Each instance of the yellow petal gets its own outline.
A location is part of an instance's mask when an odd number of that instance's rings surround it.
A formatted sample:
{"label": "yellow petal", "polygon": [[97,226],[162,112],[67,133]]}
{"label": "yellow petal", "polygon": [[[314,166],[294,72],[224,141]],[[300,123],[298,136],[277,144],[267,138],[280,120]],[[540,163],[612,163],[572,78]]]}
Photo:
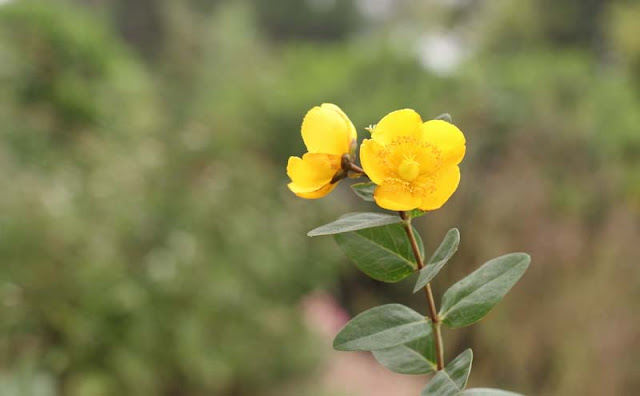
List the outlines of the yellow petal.
{"label": "yellow petal", "polygon": [[372,139],[365,139],[360,146],[360,156],[361,164],[368,177],[376,184],[380,184],[387,178],[393,176],[386,162],[386,155],[382,146]]}
{"label": "yellow petal", "polygon": [[454,125],[448,122],[441,120],[432,120],[425,122],[422,126],[422,138],[425,143],[432,145],[441,152],[442,161],[448,164],[458,165],[461,162],[465,154],[466,149],[465,144],[465,138],[462,132]]}
{"label": "yellow petal", "polygon": [[420,204],[422,197],[419,190],[415,189],[410,183],[396,179],[388,179],[378,186],[374,192],[374,198],[378,206],[390,210],[398,211],[411,210],[417,208]]}
{"label": "yellow petal", "polygon": [[294,192],[297,196],[302,198],[309,199],[316,199],[324,197],[332,191],[338,183],[337,182],[332,184],[328,184],[317,190],[312,192],[302,193],[298,192],[298,193]]}
{"label": "yellow petal", "polygon": [[349,138],[350,140],[349,144],[351,144],[351,141],[357,141],[357,133],[356,128],[341,108],[334,104],[328,103],[323,103],[320,107],[330,109],[338,113],[349,128],[350,132]]}
{"label": "yellow petal", "polygon": [[460,168],[456,165],[450,165],[429,176],[417,181],[417,183],[422,183],[426,191],[419,206],[420,209],[425,211],[438,209],[450,198],[457,188],[460,180]]}
{"label": "yellow petal", "polygon": [[382,118],[378,124],[374,128],[372,132],[372,139],[376,140],[379,143],[385,145],[390,143],[395,139],[399,137],[408,136],[412,137],[418,135],[422,122],[420,115],[413,110],[409,109],[404,109],[392,112]]}
{"label": "yellow petal", "polygon": [[307,112],[302,123],[301,132],[303,140],[307,148],[309,153],[323,153],[339,155],[349,153],[353,134],[355,133],[355,129],[353,125],[342,111],[337,106],[330,104],[324,104],[321,106],[316,106]]}
{"label": "yellow petal", "polygon": [[287,173],[293,182],[289,184],[289,188],[295,193],[306,193],[316,191],[328,184],[340,168],[341,157],[336,155],[312,153],[306,153],[302,158],[296,157],[290,157],[287,166]]}

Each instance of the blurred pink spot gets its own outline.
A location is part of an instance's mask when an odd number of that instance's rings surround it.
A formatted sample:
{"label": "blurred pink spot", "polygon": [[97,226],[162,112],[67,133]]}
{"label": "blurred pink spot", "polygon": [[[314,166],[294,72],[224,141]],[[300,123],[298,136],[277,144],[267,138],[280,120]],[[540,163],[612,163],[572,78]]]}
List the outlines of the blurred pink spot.
{"label": "blurred pink spot", "polygon": [[319,380],[319,386],[329,391],[351,396],[416,396],[427,382],[426,376],[410,376],[393,373],[377,363],[369,352],[344,352],[334,351],[331,347],[333,338],[350,318],[346,312],[329,293],[322,292],[315,292],[303,298],[302,309],[305,321],[311,330],[316,333],[327,349],[328,357]]}

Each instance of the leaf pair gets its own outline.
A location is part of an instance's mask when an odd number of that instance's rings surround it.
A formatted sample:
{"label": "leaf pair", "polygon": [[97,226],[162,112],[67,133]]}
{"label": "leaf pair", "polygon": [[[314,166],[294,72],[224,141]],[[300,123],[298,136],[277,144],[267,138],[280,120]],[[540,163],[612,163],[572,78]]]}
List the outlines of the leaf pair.
{"label": "leaf pair", "polygon": [[[405,306],[398,304],[389,304],[370,309],[356,316],[341,330],[334,340],[334,348],[338,350],[351,351],[372,351],[376,359],[382,364],[393,371],[406,374],[424,374],[435,371],[432,330],[429,321],[420,314]],[[514,393],[492,389],[474,389],[464,390],[471,370],[473,355],[471,350],[467,349],[448,364],[444,370],[438,371],[421,393],[421,396],[520,396]]]}
{"label": "leaf pair", "polygon": [[[309,236],[329,235],[333,234],[338,244],[359,269],[374,279],[385,282],[397,282],[407,277],[417,270],[418,265],[402,225],[394,223],[402,222],[400,217],[379,213],[353,213],[348,214],[333,222],[310,231]],[[453,255],[457,249],[460,238],[458,229],[452,229],[447,234],[443,242],[435,252],[427,264],[420,272],[414,292],[422,288],[437,274]],[[424,249],[422,241],[418,233],[414,232],[421,255],[424,257]]]}
{"label": "leaf pair", "polygon": [[[337,243],[358,268],[373,279],[386,282],[397,282],[412,274],[419,267],[414,256],[403,226],[397,223],[401,221],[400,217],[379,213],[352,213],[344,216],[333,222],[310,231],[308,235],[312,236],[333,234]],[[512,253],[490,260],[478,269],[448,289],[443,296],[442,305],[439,315],[443,323],[452,328],[463,327],[474,323],[482,318],[496,305],[521,277],[528,267],[531,258],[525,253]],[[454,228],[448,232],[440,245],[420,272],[413,292],[418,291],[431,281],[457,251],[460,241],[459,231]],[[424,247],[418,233],[414,232],[420,252],[424,257]]]}

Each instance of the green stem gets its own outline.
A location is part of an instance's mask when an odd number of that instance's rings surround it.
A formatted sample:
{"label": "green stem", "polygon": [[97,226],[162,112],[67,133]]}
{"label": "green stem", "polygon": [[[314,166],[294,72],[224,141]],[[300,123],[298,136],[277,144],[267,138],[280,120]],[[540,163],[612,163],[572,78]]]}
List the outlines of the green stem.
{"label": "green stem", "polygon": [[[428,303],[429,310],[429,314],[434,335],[434,340],[436,356],[437,370],[444,370],[444,351],[441,330],[441,323],[437,313],[437,309],[430,284],[429,282],[424,288],[426,298]],[[403,221],[403,225],[409,240],[418,266],[418,270],[422,269],[424,265],[422,257],[411,224],[411,217],[404,211],[400,211],[399,214]]]}

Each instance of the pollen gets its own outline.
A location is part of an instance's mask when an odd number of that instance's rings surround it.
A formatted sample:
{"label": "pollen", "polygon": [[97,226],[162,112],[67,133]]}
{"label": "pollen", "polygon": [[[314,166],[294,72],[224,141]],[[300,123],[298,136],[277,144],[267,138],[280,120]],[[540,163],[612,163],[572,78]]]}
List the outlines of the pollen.
{"label": "pollen", "polygon": [[411,159],[404,159],[399,166],[397,170],[398,176],[404,180],[410,182],[414,180],[419,175],[420,171],[420,167],[419,163]]}

